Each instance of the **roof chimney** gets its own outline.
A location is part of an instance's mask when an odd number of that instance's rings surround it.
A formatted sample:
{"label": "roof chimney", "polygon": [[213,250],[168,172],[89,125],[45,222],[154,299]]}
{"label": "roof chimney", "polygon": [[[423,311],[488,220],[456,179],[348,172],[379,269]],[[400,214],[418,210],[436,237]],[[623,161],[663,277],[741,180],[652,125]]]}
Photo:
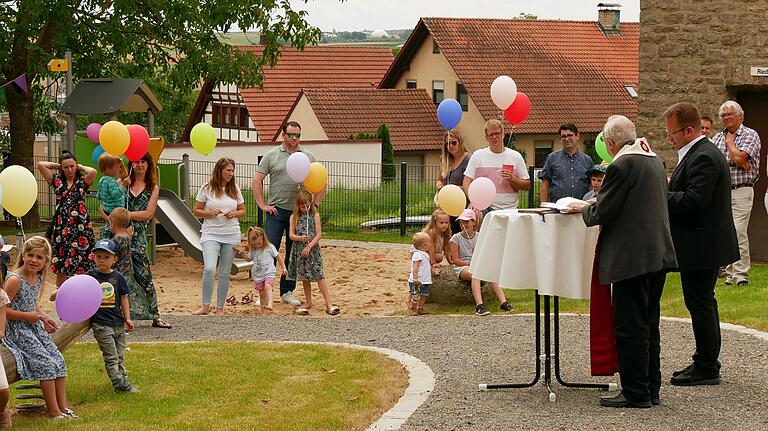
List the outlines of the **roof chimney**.
{"label": "roof chimney", "polygon": [[598,24],[605,35],[617,35],[621,34],[620,25],[620,11],[621,5],[613,3],[600,3],[597,5],[598,9]]}

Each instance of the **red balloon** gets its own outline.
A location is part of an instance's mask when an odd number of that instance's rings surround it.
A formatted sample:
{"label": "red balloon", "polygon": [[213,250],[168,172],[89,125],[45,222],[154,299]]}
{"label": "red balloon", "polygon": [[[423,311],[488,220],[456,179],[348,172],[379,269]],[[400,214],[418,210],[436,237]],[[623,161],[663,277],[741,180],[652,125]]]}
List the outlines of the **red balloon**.
{"label": "red balloon", "polygon": [[517,125],[526,119],[529,114],[531,106],[529,97],[524,93],[518,91],[514,101],[503,113],[511,125]]}
{"label": "red balloon", "polygon": [[146,129],[140,125],[127,125],[130,137],[130,141],[128,149],[126,150],[124,154],[129,161],[134,162],[142,158],[149,150],[150,137]]}

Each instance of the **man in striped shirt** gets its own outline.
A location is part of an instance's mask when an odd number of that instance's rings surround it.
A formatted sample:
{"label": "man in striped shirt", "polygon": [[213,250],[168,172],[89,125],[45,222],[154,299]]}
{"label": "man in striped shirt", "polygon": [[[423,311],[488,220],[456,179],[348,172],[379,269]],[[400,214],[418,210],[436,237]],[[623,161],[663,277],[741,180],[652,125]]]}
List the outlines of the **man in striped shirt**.
{"label": "man in striped shirt", "polygon": [[719,114],[724,123],[725,128],[714,136],[712,140],[729,161],[731,181],[731,201],[735,228],[737,233],[740,255],[740,260],[726,267],[726,284],[744,286],[748,284],[748,272],[750,268],[750,253],[748,233],[749,222],[753,204],[754,194],[753,185],[758,180],[759,162],[759,157],[761,146],[760,139],[756,131],[743,125],[744,113],[740,105],[734,101],[726,101],[719,109]]}

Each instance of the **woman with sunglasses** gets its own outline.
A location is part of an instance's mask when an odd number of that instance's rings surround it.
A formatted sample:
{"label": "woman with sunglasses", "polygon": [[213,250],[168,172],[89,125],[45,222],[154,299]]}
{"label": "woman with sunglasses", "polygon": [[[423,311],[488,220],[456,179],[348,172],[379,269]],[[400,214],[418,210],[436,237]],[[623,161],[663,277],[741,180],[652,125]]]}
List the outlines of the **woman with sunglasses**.
{"label": "woman with sunglasses", "polygon": [[[443,186],[451,184],[456,185],[461,188],[463,184],[464,172],[470,159],[470,154],[467,149],[460,133],[456,128],[446,132],[444,138],[444,143],[441,153],[441,170],[440,177],[436,184],[436,189],[439,191]],[[460,227],[456,217],[451,216],[450,220],[452,232],[460,232]]]}

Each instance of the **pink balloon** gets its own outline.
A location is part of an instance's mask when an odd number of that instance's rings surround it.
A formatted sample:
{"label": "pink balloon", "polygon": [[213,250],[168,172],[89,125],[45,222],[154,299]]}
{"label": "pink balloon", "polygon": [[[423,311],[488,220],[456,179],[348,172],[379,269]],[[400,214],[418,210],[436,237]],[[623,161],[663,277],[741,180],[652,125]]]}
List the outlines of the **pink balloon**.
{"label": "pink balloon", "polygon": [[483,210],[489,207],[496,197],[496,188],[494,183],[491,179],[484,177],[478,177],[471,182],[468,191],[468,197],[473,207],[479,210]]}
{"label": "pink balloon", "polygon": [[513,103],[504,111],[504,114],[507,119],[512,125],[516,125],[525,120],[528,116],[530,111],[531,105],[529,97],[524,92],[518,92]]}
{"label": "pink balloon", "polygon": [[87,126],[86,133],[87,137],[92,141],[98,144],[99,142],[99,132],[102,126],[101,124],[97,123],[91,123]]}
{"label": "pink balloon", "polygon": [[87,275],[77,275],[68,279],[62,284],[57,293],[55,306],[60,319],[67,322],[78,322],[86,320],[92,317],[98,309],[102,300],[102,289],[98,281],[94,278]]}
{"label": "pink balloon", "polygon": [[146,129],[140,125],[127,125],[130,137],[129,147],[124,154],[132,163],[142,158],[147,152],[149,148],[150,138]]}
{"label": "pink balloon", "polygon": [[297,151],[290,155],[286,163],[286,170],[290,178],[297,183],[301,183],[308,177],[310,170],[310,159],[303,153]]}

